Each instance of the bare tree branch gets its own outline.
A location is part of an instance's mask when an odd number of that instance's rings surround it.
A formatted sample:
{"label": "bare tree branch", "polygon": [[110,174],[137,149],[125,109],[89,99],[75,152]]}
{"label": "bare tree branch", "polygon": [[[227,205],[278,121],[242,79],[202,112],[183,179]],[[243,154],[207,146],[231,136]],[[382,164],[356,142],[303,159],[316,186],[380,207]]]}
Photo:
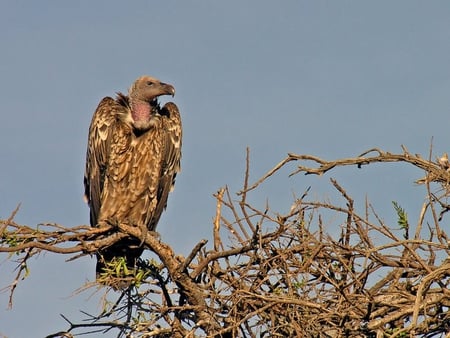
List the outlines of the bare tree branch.
{"label": "bare tree branch", "polygon": [[[93,228],[86,226],[67,228],[57,224],[41,224],[35,228],[15,223],[16,209],[8,219],[0,221],[0,250],[16,260],[19,270],[9,286],[11,305],[14,292],[27,272],[27,263],[31,257],[43,251],[80,256],[91,254],[127,236],[142,239],[144,246],[155,254],[159,261],[143,261],[138,271],[122,278],[133,281],[128,288],[115,290],[105,286],[105,307],[99,315],[87,315],[88,319],[80,324],[66,319],[69,328],[47,337],[72,337],[75,332],[94,333],[117,330],[120,336],[151,337],[402,337],[408,336],[427,337],[449,334],[450,330],[450,243],[441,222],[450,208],[446,202],[449,195],[448,184],[450,177],[448,160],[444,155],[433,162],[431,149],[428,161],[403,149],[399,155],[373,148],[356,157],[328,161],[315,156],[290,154],[261,178],[250,184],[250,162],[248,149],[243,187],[238,194],[241,198],[235,202],[227,187],[220,189],[216,195],[216,208],[212,228],[213,246],[208,249],[206,240],[200,240],[185,259],[152,233],[124,224],[115,227]],[[334,168],[352,165],[360,167],[374,163],[405,163],[425,171],[425,177],[417,182],[425,186],[425,201],[416,220],[409,219],[400,202],[394,205],[398,220],[396,224],[387,224],[366,199],[363,214],[358,213],[353,198],[337,180],[331,179],[330,189],[337,191],[340,199],[336,202],[320,201],[310,198],[310,187],[295,201],[287,214],[273,212],[266,203],[263,207],[251,205],[248,201],[249,194],[281,169],[295,161],[297,166],[291,175],[300,173],[322,175]],[[112,294],[116,301],[107,300]]]}

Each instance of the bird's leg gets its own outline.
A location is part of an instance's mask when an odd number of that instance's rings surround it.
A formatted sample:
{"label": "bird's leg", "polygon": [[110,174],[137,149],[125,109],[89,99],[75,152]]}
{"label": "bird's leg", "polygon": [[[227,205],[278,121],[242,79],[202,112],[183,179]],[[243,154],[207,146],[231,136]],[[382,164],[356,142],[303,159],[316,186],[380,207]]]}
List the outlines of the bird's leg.
{"label": "bird's leg", "polygon": [[140,226],[141,234],[141,241],[139,246],[141,247],[144,243],[146,239],[148,233],[148,229],[146,225],[142,225]]}
{"label": "bird's leg", "polygon": [[142,246],[145,242],[148,235],[160,240],[160,235],[158,232],[151,230],[149,230],[145,225],[139,227],[141,230],[140,239],[141,241],[139,246]]}

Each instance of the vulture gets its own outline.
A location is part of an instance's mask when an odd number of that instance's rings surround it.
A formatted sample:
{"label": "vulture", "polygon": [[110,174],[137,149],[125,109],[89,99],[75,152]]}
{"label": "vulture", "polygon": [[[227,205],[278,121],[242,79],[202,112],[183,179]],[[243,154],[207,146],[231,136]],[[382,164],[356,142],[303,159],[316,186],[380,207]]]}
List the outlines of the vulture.
{"label": "vulture", "polygon": [[[180,170],[182,128],[179,110],[173,102],[168,102],[162,108],[158,101],[158,96],[175,94],[174,87],[150,76],[141,76],[133,83],[127,95],[118,92],[115,98],[107,97],[102,99],[93,115],[89,130],[84,181],[85,197],[90,209],[90,223],[92,227],[113,226],[120,224],[137,227],[145,231],[154,231],[163,211],[166,207],[169,192],[173,189],[176,175]],[[100,249],[97,253],[96,273],[98,278],[104,270],[107,264],[117,257],[124,257],[128,267],[135,267],[137,259],[143,254],[142,240],[131,236],[123,239],[108,247]]]}

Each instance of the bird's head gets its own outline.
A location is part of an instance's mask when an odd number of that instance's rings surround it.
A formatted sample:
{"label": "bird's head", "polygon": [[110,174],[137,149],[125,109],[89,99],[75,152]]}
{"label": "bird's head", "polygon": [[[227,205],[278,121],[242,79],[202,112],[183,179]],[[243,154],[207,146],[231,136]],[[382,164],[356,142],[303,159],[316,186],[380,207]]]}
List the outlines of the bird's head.
{"label": "bird's head", "polygon": [[172,85],[164,83],[157,79],[153,77],[149,76],[142,76],[137,79],[133,84],[129,90],[129,96],[132,101],[134,100],[147,102],[150,103],[155,103],[158,96],[166,95],[170,95],[174,96],[175,92],[175,89]]}
{"label": "bird's head", "polygon": [[132,124],[136,130],[144,131],[150,129],[158,121],[155,116],[155,113],[159,113],[159,104],[157,98],[163,95],[170,95],[174,96],[175,90],[173,86],[162,82],[154,77],[148,76],[142,76],[135,81],[129,90],[129,97],[131,109],[131,116]]}

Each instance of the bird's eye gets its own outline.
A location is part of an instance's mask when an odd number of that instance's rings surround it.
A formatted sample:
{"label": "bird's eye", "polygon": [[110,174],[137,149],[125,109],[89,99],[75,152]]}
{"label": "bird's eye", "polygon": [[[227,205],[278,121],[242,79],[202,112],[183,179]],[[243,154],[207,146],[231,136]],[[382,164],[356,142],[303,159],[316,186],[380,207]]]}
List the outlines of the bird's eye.
{"label": "bird's eye", "polygon": [[147,83],[148,86],[152,86],[153,84],[153,82],[149,81]]}

